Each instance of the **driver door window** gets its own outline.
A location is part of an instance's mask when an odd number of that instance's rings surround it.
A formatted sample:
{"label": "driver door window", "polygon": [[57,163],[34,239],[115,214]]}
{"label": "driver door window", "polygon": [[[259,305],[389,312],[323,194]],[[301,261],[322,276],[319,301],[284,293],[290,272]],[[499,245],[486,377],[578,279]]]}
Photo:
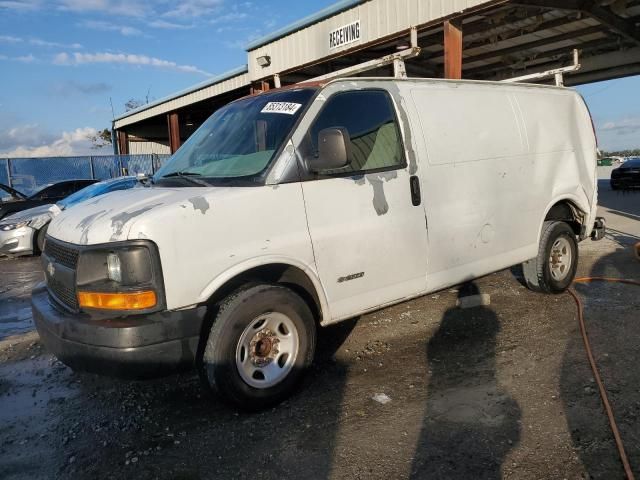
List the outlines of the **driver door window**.
{"label": "driver door window", "polygon": [[323,172],[334,175],[352,175],[360,173],[400,168],[405,166],[403,151],[400,134],[392,104],[387,92],[380,90],[366,90],[334,94],[326,103],[310,130],[313,154],[317,155],[318,149],[318,136],[320,131],[327,128],[342,127],[348,131],[350,147],[349,165],[341,169]]}

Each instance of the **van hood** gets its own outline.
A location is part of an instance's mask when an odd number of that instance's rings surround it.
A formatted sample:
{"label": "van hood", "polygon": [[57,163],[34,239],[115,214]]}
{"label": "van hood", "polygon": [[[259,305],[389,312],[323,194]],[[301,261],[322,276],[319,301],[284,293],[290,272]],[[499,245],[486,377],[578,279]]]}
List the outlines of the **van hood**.
{"label": "van hood", "polygon": [[131,238],[130,233],[133,226],[142,224],[152,216],[156,219],[158,215],[166,228],[171,229],[171,218],[182,212],[204,214],[209,210],[215,199],[231,188],[212,187],[210,188],[194,187],[176,188],[149,187],[111,192],[64,211],[51,222],[48,232],[53,238],[70,243],[84,245],[92,245],[125,240],[132,238],[146,238],[143,233],[138,232]]}

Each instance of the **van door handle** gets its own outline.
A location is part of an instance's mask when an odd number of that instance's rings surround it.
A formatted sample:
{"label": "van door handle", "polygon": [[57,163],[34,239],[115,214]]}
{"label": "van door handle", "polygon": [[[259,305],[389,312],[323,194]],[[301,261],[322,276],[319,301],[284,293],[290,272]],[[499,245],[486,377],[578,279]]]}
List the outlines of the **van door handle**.
{"label": "van door handle", "polygon": [[421,195],[419,178],[415,175],[410,177],[410,184],[411,198],[413,206],[419,206],[421,203]]}

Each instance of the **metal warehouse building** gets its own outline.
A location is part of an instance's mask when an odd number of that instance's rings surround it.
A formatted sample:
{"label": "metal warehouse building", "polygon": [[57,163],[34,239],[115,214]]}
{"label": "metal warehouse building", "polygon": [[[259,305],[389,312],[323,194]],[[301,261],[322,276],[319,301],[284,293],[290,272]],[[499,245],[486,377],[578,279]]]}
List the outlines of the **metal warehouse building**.
{"label": "metal warehouse building", "polygon": [[[398,75],[398,66],[393,59],[403,59],[407,76],[503,80],[562,67],[574,61],[574,48],[579,50],[580,68],[565,79],[566,84],[573,85],[640,74],[640,0],[344,0],[250,44],[247,48],[247,65],[210,79],[191,88],[126,113],[114,120],[117,153],[172,153],[218,108],[232,100],[260,91],[319,78],[343,69],[351,75],[382,76]],[[361,73],[355,65],[377,66]]]}

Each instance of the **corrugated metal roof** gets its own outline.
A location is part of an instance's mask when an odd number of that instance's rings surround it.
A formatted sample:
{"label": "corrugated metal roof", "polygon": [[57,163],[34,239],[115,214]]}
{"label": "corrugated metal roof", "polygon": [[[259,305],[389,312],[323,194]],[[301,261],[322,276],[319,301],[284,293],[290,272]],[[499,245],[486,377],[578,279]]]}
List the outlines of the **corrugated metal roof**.
{"label": "corrugated metal roof", "polygon": [[364,2],[368,0],[342,0],[328,7],[291,24],[270,34],[256,40],[247,45],[246,50],[250,51],[265,45],[304,28],[315,23],[317,23],[331,16],[335,15]]}
{"label": "corrugated metal roof", "polygon": [[184,90],[129,111],[122,115],[115,118],[114,121],[118,121],[128,117],[181,97],[185,96],[189,94],[217,84],[229,79],[248,73],[248,66],[244,65],[216,76],[212,77],[205,81],[188,88]]}

